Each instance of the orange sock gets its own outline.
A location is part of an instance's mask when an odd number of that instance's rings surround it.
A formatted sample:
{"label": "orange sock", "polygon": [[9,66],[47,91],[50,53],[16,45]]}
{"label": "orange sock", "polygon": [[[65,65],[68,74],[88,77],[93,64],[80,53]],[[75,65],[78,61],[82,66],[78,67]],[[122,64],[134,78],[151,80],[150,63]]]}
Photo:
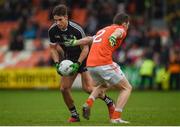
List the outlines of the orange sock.
{"label": "orange sock", "polygon": [[114,110],[112,117],[112,119],[116,119],[121,118],[121,112],[115,111]]}
{"label": "orange sock", "polygon": [[94,102],[95,101],[91,98],[89,98],[86,100],[86,104],[87,103],[89,107],[93,107],[92,106]]}

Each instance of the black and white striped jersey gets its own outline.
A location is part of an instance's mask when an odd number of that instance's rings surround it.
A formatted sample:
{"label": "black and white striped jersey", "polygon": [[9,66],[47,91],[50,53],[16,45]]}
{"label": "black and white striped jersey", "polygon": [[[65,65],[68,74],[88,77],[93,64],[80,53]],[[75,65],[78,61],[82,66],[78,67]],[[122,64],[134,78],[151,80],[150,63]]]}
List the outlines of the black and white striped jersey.
{"label": "black and white striped jersey", "polygon": [[50,41],[51,44],[55,44],[57,43],[61,46],[64,51],[65,54],[64,54],[65,59],[68,59],[74,61],[72,62],[76,62],[78,59],[80,55],[81,51],[81,50],[80,46],[70,47],[66,47],[64,44],[65,41],[67,41],[67,39],[71,39],[75,36],[77,39],[81,39],[81,38],[85,37],[85,35],[84,31],[81,26],[74,22],[70,21],[69,20],[67,29],[63,31],[60,29],[58,27],[55,23],[50,27],[48,32]]}

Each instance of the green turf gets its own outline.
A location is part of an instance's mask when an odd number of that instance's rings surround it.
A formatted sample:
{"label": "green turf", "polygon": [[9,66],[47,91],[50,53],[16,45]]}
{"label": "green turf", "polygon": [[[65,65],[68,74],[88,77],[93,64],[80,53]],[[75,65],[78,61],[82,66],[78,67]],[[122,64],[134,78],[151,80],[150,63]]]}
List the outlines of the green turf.
{"label": "green turf", "polygon": [[[77,123],[67,123],[66,121],[69,116],[69,113],[63,102],[61,94],[58,90],[21,90],[23,91],[17,90],[0,90],[0,125],[67,125],[69,126],[74,125],[78,126],[87,125],[89,126],[94,125],[111,126],[114,124],[110,124],[108,118],[107,109],[104,103],[100,100],[96,101],[92,110],[91,117],[89,121],[86,120],[81,117],[81,122]],[[149,126],[158,125],[180,125],[180,92],[152,92],[148,91],[144,92],[140,92],[136,91],[137,92],[133,92],[123,113],[123,118],[132,122],[127,125],[151,125]],[[74,100],[80,114],[81,114],[81,106],[88,95],[83,92],[79,91],[73,91]],[[119,93],[117,92],[111,91],[107,94],[115,99]],[[120,125],[119,123],[115,125]]]}

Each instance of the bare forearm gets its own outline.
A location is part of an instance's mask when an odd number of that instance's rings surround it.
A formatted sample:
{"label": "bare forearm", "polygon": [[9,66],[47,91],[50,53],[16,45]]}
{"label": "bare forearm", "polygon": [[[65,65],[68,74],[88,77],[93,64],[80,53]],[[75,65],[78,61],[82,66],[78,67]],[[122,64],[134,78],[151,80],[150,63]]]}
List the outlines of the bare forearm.
{"label": "bare forearm", "polygon": [[88,45],[92,43],[93,41],[93,37],[89,36],[86,37],[79,40],[78,39],[75,45]]}
{"label": "bare forearm", "polygon": [[57,61],[58,63],[63,59],[64,53],[63,49],[59,46],[57,45],[51,45],[50,43],[50,50],[51,56],[53,60],[56,64]]}
{"label": "bare forearm", "polygon": [[59,64],[60,60],[60,57],[57,51],[58,50],[52,50],[51,48],[51,56],[53,60],[56,64],[57,61]]}
{"label": "bare forearm", "polygon": [[78,60],[81,64],[83,60],[87,57],[89,50],[89,46],[87,45],[85,45],[82,50],[82,51]]}

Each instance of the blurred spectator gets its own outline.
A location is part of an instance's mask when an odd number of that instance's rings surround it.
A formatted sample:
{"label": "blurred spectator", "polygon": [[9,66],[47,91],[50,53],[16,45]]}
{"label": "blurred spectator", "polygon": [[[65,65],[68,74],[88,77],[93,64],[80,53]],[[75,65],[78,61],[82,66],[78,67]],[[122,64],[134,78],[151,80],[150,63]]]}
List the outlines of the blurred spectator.
{"label": "blurred spectator", "polygon": [[48,33],[47,32],[49,28],[45,25],[43,24],[41,25],[40,26],[37,32],[37,38],[48,38]]}
{"label": "blurred spectator", "polygon": [[179,34],[180,36],[180,15],[175,14],[175,15],[171,20],[171,22],[169,26],[171,33],[171,37],[172,35],[173,40],[175,40],[175,41],[179,39],[180,38]]}
{"label": "blurred spectator", "polygon": [[32,4],[32,1],[30,0],[21,0],[21,2],[20,2],[17,0],[7,0],[2,2],[4,3],[1,6],[0,4],[1,9],[0,7],[0,12],[1,18],[0,16],[0,21],[14,21],[20,18],[25,16],[29,16],[31,15],[33,10],[31,2]]}
{"label": "blurred spectator", "polygon": [[169,48],[167,44],[165,47],[164,45],[161,49],[159,60],[159,64],[166,66],[168,65],[169,61]]}
{"label": "blurred spectator", "polygon": [[98,20],[98,24],[97,29],[99,29],[103,27],[112,23],[112,19],[117,10],[117,5],[118,5],[115,0],[103,0],[95,1],[97,0],[92,0],[91,5],[92,3],[91,8],[91,9],[95,10],[97,13]]}
{"label": "blurred spectator", "polygon": [[95,34],[97,30],[98,20],[96,15],[97,15],[95,11],[93,10],[89,10],[88,16],[86,17],[88,17],[85,25],[85,30],[87,35],[94,35]]}
{"label": "blurred spectator", "polygon": [[3,36],[0,32],[0,39],[4,38],[3,37]]}
{"label": "blurred spectator", "polygon": [[158,31],[154,30],[152,27],[148,27],[147,36],[146,42],[147,40],[146,45],[148,47],[154,48],[153,49],[153,51],[158,52],[162,51],[161,50],[161,39],[159,34]]}
{"label": "blurred spectator", "polygon": [[164,66],[163,65],[159,66],[156,70],[156,72],[155,83],[158,90],[168,90],[169,88],[169,74],[167,66]]}
{"label": "blurred spectator", "polygon": [[9,46],[9,50],[14,51],[18,51],[16,50],[20,51],[24,49],[24,42],[23,33],[25,29],[26,23],[26,21],[22,18],[21,17],[18,21],[17,27],[16,28],[11,30],[10,35],[9,44],[10,42]]}
{"label": "blurred spectator", "polygon": [[38,63],[37,62],[36,66],[41,67],[47,66],[48,65],[46,61],[45,62],[44,58],[40,57]]}
{"label": "blurred spectator", "polygon": [[141,63],[139,62],[141,62],[141,58],[143,54],[143,52],[142,47],[141,49],[137,43],[133,43],[129,49],[127,53],[127,58],[129,62],[129,64],[134,65],[138,67],[139,67]]}
{"label": "blurred spectator", "polygon": [[10,41],[9,50],[14,51],[20,51],[24,49],[24,44],[23,37],[20,33],[19,35],[19,31],[15,29],[11,31],[10,37]]}
{"label": "blurred spectator", "polygon": [[169,70],[170,74],[170,89],[173,89],[180,90],[180,52],[179,47],[175,47],[171,49],[170,54],[170,62],[168,70]]}
{"label": "blurred spectator", "polygon": [[140,89],[142,90],[146,88],[151,89],[153,88],[153,79],[155,75],[155,64],[153,60],[153,52],[150,50],[148,50],[145,55],[145,58],[140,68],[139,73],[141,77],[140,85]]}
{"label": "blurred spectator", "polygon": [[33,43],[35,48],[35,51],[40,51],[44,50],[44,46],[42,40],[40,38],[36,38],[38,39],[35,39]]}
{"label": "blurred spectator", "polygon": [[35,39],[37,36],[37,32],[39,28],[38,24],[32,19],[29,19],[27,22],[25,30],[23,34],[24,38],[27,39]]}

